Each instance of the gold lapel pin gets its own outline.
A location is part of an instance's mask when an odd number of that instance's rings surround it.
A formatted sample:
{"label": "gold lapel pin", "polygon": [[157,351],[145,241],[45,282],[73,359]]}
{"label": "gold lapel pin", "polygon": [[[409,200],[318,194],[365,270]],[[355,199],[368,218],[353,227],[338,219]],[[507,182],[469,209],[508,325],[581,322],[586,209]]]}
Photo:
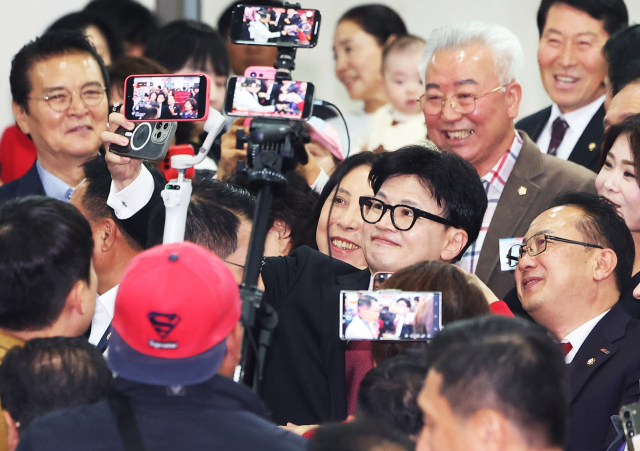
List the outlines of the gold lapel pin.
{"label": "gold lapel pin", "polygon": [[595,362],[595,358],[590,358],[586,363],[587,366],[592,366]]}
{"label": "gold lapel pin", "polygon": [[603,347],[600,351],[604,353],[605,354],[610,354],[610,351],[604,348]]}
{"label": "gold lapel pin", "polygon": [[527,194],[527,188],[524,186],[520,186],[517,191],[520,196],[523,196]]}
{"label": "gold lapel pin", "polygon": [[589,151],[594,151],[596,147],[597,146],[595,142],[591,142],[588,146]]}

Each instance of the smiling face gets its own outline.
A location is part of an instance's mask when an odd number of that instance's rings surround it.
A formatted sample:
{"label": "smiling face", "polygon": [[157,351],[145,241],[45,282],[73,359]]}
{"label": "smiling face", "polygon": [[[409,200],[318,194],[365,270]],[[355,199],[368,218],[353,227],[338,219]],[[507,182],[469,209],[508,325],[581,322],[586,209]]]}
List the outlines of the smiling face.
{"label": "smiling face", "polygon": [[519,85],[514,82],[507,85],[505,89],[489,93],[501,84],[494,67],[493,57],[489,48],[483,45],[470,45],[461,48],[436,51],[428,63],[425,75],[425,92],[427,97],[437,97],[448,99],[455,95],[461,96],[484,97],[476,99],[474,112],[462,115],[452,108],[450,101],[446,101],[439,114],[425,116],[429,138],[439,147],[451,150],[472,164],[481,176],[485,175],[511,146],[515,135],[513,120],[518,114],[521,90]]}
{"label": "smiling face", "polygon": [[[404,231],[396,230],[391,221],[390,213],[388,210],[378,223],[373,224],[363,223],[363,247],[366,261],[372,273],[379,272],[395,272],[410,265],[426,260],[450,260],[456,256],[457,252],[453,255],[446,254],[444,250],[456,229],[452,227],[446,230],[444,225],[431,221],[425,218],[418,218],[411,229]],[[414,175],[402,175],[391,178],[384,182],[375,197],[389,205],[401,204],[411,206],[439,216],[443,215],[444,208],[438,206],[430,191],[424,187],[419,178]]]}
{"label": "smiling face", "polygon": [[403,51],[397,51],[387,55],[384,67],[384,81],[386,93],[395,109],[405,114],[418,114],[421,112],[420,105],[417,99],[423,93],[424,89],[418,69],[417,69],[421,59],[421,50],[416,48],[410,48]]}
{"label": "smiling face", "polygon": [[[362,249],[362,227],[364,222],[360,214],[359,197],[364,196],[374,196],[368,181],[370,166],[364,165],[352,169],[341,181],[337,195],[331,209],[335,191],[330,194],[323,206],[316,231],[316,240],[319,251],[328,256],[331,251],[331,256],[359,268],[366,268],[367,266]],[[329,241],[327,241],[327,228],[329,236]]]}
{"label": "smiling face", "polygon": [[350,98],[354,100],[366,100],[380,94],[383,90],[383,83],[381,71],[382,59],[382,48],[374,36],[367,33],[358,25],[351,21],[346,20],[339,23],[335,31],[333,48],[334,54],[336,76],[347,88]]}
{"label": "smiling face", "polygon": [[556,3],[549,9],[546,21],[539,44],[538,59],[542,81],[546,91],[555,103],[557,103],[562,113],[570,112],[585,106],[594,101],[605,93],[604,81],[607,68],[602,49],[610,35],[604,30],[602,21],[595,19],[585,12],[572,7],[564,3]]}
{"label": "smiling face", "polygon": [[615,204],[617,211],[624,220],[631,232],[640,232],[640,189],[634,165],[634,157],[626,135],[620,135],[607,155],[605,163],[596,179],[596,188],[599,194],[603,196]]}
{"label": "smiling face", "polygon": [[[29,72],[32,89],[29,95],[31,98],[28,102],[28,113],[16,104],[13,105],[15,119],[23,132],[31,135],[38,152],[39,158],[72,158],[85,159],[95,155],[102,144],[100,137],[101,132],[107,130],[108,104],[106,93],[98,105],[88,106],[80,99],[79,93],[89,88],[99,91],[105,86],[98,62],[89,54],[77,53],[53,57],[35,63]],[[65,111],[59,112],[53,110],[43,98],[61,91],[62,88],[73,94],[71,105]]]}

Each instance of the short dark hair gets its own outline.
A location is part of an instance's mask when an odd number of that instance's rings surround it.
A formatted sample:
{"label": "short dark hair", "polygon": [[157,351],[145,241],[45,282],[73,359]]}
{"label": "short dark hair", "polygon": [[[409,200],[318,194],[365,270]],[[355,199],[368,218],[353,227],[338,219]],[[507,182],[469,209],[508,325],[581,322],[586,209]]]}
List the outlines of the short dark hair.
{"label": "short dark hair", "polygon": [[452,152],[443,152],[429,147],[418,145],[410,145],[393,152],[384,153],[373,165],[369,176],[373,191],[377,194],[383,184],[391,178],[403,175],[412,175],[418,177],[425,188],[431,192],[439,207],[444,208],[443,217],[453,223],[455,227],[466,231],[468,238],[467,244],[453,260],[458,261],[467,249],[478,237],[488,202],[486,193],[477,172],[473,166],[462,158]]}
{"label": "short dark hair", "polygon": [[111,174],[109,170],[104,156],[101,154],[86,161],[82,166],[84,172],[86,187],[85,192],[81,200],[82,207],[86,210],[89,222],[92,224],[102,219],[109,219],[113,220],[129,246],[135,250],[142,251],[146,243],[139,242],[131,235],[128,232],[121,221],[116,217],[112,208],[107,205],[107,201],[110,191],[112,181]]}
{"label": "short dark hair", "polygon": [[[626,136],[628,140],[630,149],[633,156],[634,166],[636,174],[640,174],[640,113],[629,117],[620,123],[611,125],[605,132],[600,159],[600,167],[601,169],[606,161],[606,157],[616,141],[621,136]],[[636,179],[636,180],[640,187],[640,179]]]}
{"label": "short dark hair", "polygon": [[336,187],[343,179],[347,175],[354,169],[361,166],[367,166],[371,167],[375,161],[379,160],[380,154],[376,154],[367,151],[358,153],[350,156],[337,165],[329,178],[328,182],[324,186],[316,203],[313,212],[307,225],[307,236],[305,244],[310,247],[316,250],[318,249],[316,238],[316,231],[323,207],[325,203]]}
{"label": "short dark hair", "polygon": [[362,307],[371,308],[372,302],[378,302],[376,298],[372,296],[368,295],[362,295],[364,296],[358,298],[358,308]]}
{"label": "short dark hair", "polygon": [[195,70],[208,71],[209,64],[217,75],[226,77],[229,73],[229,61],[226,46],[222,35],[217,31],[204,23],[191,20],[181,19],[169,23],[160,28],[148,44],[144,55],[158,62],[174,73],[188,64],[192,65]]}
{"label": "short dark hair", "polygon": [[239,0],[231,2],[218,18],[217,27],[220,33],[226,38],[228,38],[230,31],[233,11],[237,5],[248,4],[257,6],[278,7],[283,7],[283,2],[279,0],[254,0],[250,2]]}
{"label": "short dark hair", "polygon": [[384,46],[391,36],[399,37],[407,35],[407,29],[403,20],[397,12],[386,5],[378,4],[365,4],[350,9],[342,15],[338,22],[349,21],[356,23],[362,30],[376,38],[380,46]]}
{"label": "short dark hair", "polygon": [[47,30],[47,32],[59,30],[78,30],[83,32],[88,26],[95,26],[105,38],[109,49],[109,53],[113,62],[120,58],[124,52],[122,42],[110,23],[98,16],[92,13],[83,11],[68,14],[55,21]]}
{"label": "short dark hair", "polygon": [[85,7],[84,11],[89,12],[104,18],[109,21],[122,39],[126,43],[146,46],[151,37],[159,28],[156,16],[139,2],[130,0],[93,0]]}
{"label": "short dark hair", "polygon": [[13,58],[10,76],[10,84],[13,101],[28,112],[28,98],[33,88],[31,84],[30,72],[35,63],[55,57],[80,53],[86,53],[92,56],[98,64],[103,78],[107,96],[109,95],[109,77],[105,64],[93,45],[88,41],[83,33],[77,30],[60,30],[46,33],[25,45],[20,50]]}
{"label": "short dark hair", "polygon": [[[230,210],[224,207],[219,201],[220,195],[229,191],[225,183],[205,177],[196,177],[193,181],[193,189],[187,212],[187,218],[185,228],[185,240],[195,243],[208,249],[224,260],[237,249],[237,234],[240,223],[240,219]],[[158,205],[151,216],[149,232],[149,247],[157,244],[161,244],[163,240],[165,213],[164,205]]]}
{"label": "short dark hair", "polygon": [[128,76],[138,74],[165,74],[170,72],[167,69],[155,61],[144,57],[124,56],[113,63],[109,70],[110,81],[113,88],[115,85],[124,99],[124,82]]}
{"label": "short dark hair", "polygon": [[617,95],[620,91],[630,83],[640,79],[640,52],[637,51],[640,46],[640,24],[636,24],[620,30],[613,34],[607,41],[603,49],[604,54],[608,64],[608,77],[611,87],[613,96]]}
{"label": "short dark hair", "polygon": [[417,350],[400,355],[382,362],[368,372],[361,381],[358,392],[357,416],[363,416],[367,419],[375,419],[386,423],[408,435],[415,435],[419,434],[423,426],[422,414],[417,404],[417,398],[427,374],[427,364],[423,353]]}
{"label": "short dark hair", "polygon": [[617,31],[628,25],[628,12],[625,4],[623,0],[542,0],[539,7],[537,15],[537,25],[541,37],[546,23],[546,21],[549,9],[555,4],[565,4],[581,11],[585,12],[595,19],[601,21],[606,32],[611,36]]}
{"label": "short dark hair", "polygon": [[0,398],[3,409],[7,410],[18,424],[18,431],[24,431],[35,418],[54,411],[97,402],[105,395],[112,378],[111,373],[101,353],[83,337],[52,337],[50,338],[36,338],[25,343],[24,347],[16,346],[8,351],[0,366]]}
{"label": "short dark hair", "polygon": [[405,35],[393,40],[389,44],[385,45],[382,56],[382,71],[384,71],[388,57],[392,54],[398,52],[405,52],[409,50],[422,52],[427,42],[421,37],[412,35]]}
{"label": "short dark hair", "polygon": [[447,400],[456,415],[466,418],[484,408],[490,408],[500,412],[514,423],[529,443],[554,447],[564,447],[569,403],[565,376],[566,366],[560,348],[541,326],[523,319],[502,317],[497,315],[488,315],[451,324],[436,335],[430,344],[428,356],[429,368],[442,375],[441,393]]}
{"label": "short dark hair", "polygon": [[80,279],[90,284],[91,262],[94,244],[90,225],[76,208],[59,200],[42,196],[28,196],[10,200],[0,204],[0,296],[0,327],[12,331],[37,331],[53,325],[62,312],[71,289]]}
{"label": "short dark hair", "polygon": [[317,429],[313,440],[309,440],[308,451],[363,451],[400,450],[415,451],[415,443],[408,437],[384,422],[369,420],[358,420],[347,423],[323,426]]}
{"label": "short dark hair", "polygon": [[571,192],[558,195],[552,202],[549,208],[560,206],[572,206],[584,211],[584,217],[574,225],[583,235],[586,242],[599,245],[613,250],[617,257],[617,264],[614,271],[617,287],[620,293],[625,291],[631,279],[635,255],[635,245],[629,229],[624,220],[617,212],[612,203],[602,196],[584,192]]}

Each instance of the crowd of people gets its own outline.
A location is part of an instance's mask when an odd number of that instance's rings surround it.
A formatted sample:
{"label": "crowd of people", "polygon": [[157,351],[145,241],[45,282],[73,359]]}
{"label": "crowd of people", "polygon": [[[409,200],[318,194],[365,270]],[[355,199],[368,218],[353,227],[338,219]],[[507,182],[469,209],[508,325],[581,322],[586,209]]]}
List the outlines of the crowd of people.
{"label": "crowd of people", "polygon": [[[541,0],[538,10],[540,76],[553,105],[516,122],[524,88],[517,80],[526,56],[516,36],[506,27],[478,22],[441,24],[425,40],[409,33],[401,17],[388,6],[367,3],[344,12],[334,33],[335,72],[352,99],[364,102],[362,110],[343,114],[352,142],[346,149],[335,124],[342,120],[320,105],[305,123],[307,162],[284,174],[288,185],[275,192],[265,223],[267,229],[258,284],[263,296],[260,315],[278,318],[256,337],[248,329],[240,294],[258,204],[256,189],[235,172],[239,161],[247,161],[247,145],[238,145],[238,131],[251,132],[246,118],[228,119],[205,164],[188,171],[193,190],[187,211],[184,242],[163,245],[165,209],[162,193],[171,170],[168,161],[152,164],[110,153],[110,146],[129,143],[117,130],[135,127],[113,106],[122,103],[124,81],[129,75],[206,73],[212,81],[208,99],[200,98],[199,85],[137,84],[138,110],[155,118],[189,117],[207,107],[222,111],[229,73],[242,75],[248,67],[273,66],[275,47],[243,46],[229,42],[234,1],[221,16],[216,29],[198,21],[178,20],[159,27],[152,13],[132,0],[92,0],[84,10],[64,17],[14,55],[9,79],[15,123],[0,140],[0,370],[0,451],[57,450],[255,449],[274,450],[625,450],[625,427],[635,432],[635,420],[619,417],[621,407],[640,401],[640,25],[630,25],[624,0]],[[307,94],[295,82],[262,80],[252,74],[236,85],[247,106],[266,112],[299,112]],[[313,18],[273,0],[259,0],[245,10],[246,31],[253,40],[296,26],[296,40]],[[169,153],[193,152],[205,138],[202,122],[180,122]],[[239,377],[241,351],[253,338],[260,351],[259,377]]]}

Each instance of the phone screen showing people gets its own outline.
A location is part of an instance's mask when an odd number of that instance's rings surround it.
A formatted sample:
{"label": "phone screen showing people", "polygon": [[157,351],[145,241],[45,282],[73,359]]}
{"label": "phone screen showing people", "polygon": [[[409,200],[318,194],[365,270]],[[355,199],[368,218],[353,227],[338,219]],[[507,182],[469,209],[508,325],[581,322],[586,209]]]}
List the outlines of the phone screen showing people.
{"label": "phone screen showing people", "polygon": [[274,117],[295,120],[307,119],[311,112],[313,85],[310,83],[297,81],[265,79],[246,77],[235,77],[230,80],[228,90],[225,111],[228,115],[235,116],[262,117]]}
{"label": "phone screen showing people", "polygon": [[231,42],[241,44],[270,45],[296,47],[313,47],[317,42],[320,20],[320,13],[316,10],[289,8],[239,5],[233,12],[232,28],[230,34]]}
{"label": "phone screen showing people", "polygon": [[404,292],[396,290],[383,290],[381,291],[341,291],[341,310],[340,339],[347,340],[404,341],[425,341],[431,339],[442,329],[441,316],[441,292]]}
{"label": "phone screen showing people", "polygon": [[204,75],[137,75],[128,78],[125,84],[125,105],[123,110],[127,119],[137,121],[170,121],[203,120],[206,116],[209,108],[208,82]]}

